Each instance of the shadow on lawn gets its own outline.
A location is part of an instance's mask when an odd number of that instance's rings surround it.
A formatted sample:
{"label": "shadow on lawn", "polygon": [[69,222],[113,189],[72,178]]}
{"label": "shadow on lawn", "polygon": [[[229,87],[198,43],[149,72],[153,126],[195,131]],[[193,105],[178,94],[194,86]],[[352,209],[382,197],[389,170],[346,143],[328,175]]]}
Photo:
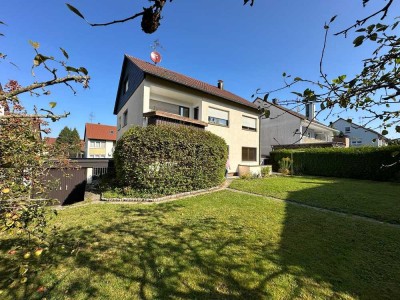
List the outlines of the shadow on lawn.
{"label": "shadow on lawn", "polygon": [[[72,273],[64,275],[69,279],[61,278],[51,286],[47,286],[47,291],[40,296],[49,297],[62,294],[67,298],[110,298],[105,289],[110,275],[118,279],[118,287],[113,287],[114,291],[120,289],[122,295],[130,295],[134,298],[145,299],[257,299],[268,297],[264,288],[264,283],[285,272],[281,270],[265,275],[264,268],[257,266],[257,262],[267,258],[275,260],[273,251],[267,250],[268,246],[262,243],[256,245],[250,244],[244,239],[246,228],[230,219],[228,224],[211,217],[204,217],[194,220],[189,216],[179,218],[180,205],[170,203],[150,207],[138,208],[120,206],[118,210],[122,218],[111,222],[104,221],[100,228],[90,229],[75,227],[60,232],[60,238],[68,243],[66,251],[53,251],[48,254],[48,260],[55,266],[71,258],[70,249],[75,249]],[[97,277],[95,285],[87,273],[83,277],[73,274],[75,269],[90,269],[90,274]],[[251,264],[242,256],[243,246],[247,252],[253,247],[257,257],[251,259]],[[244,278],[251,273],[257,273],[258,282],[249,282]],[[104,279],[104,287],[99,288],[99,277]],[[28,298],[38,297],[37,293],[33,292]],[[64,281],[68,281],[68,287],[61,287]],[[242,274],[243,280],[236,279],[238,274]],[[171,219],[171,215],[177,215],[176,220]],[[111,295],[117,299],[119,295]],[[14,299],[19,298],[16,293]]]}
{"label": "shadow on lawn", "polygon": [[[172,203],[149,206],[121,206],[117,208],[119,219],[114,218],[104,219],[98,227],[93,228],[73,227],[60,231],[60,237],[67,245],[65,250],[54,250],[47,255],[48,262],[55,266],[71,261],[70,271],[51,285],[38,281],[36,286],[43,284],[47,287],[46,293],[39,295],[33,291],[25,295],[29,299],[43,297],[51,298],[56,295],[71,299],[106,299],[112,297],[116,299],[260,299],[280,298],[291,299],[306,297],[321,298],[345,298],[351,296],[363,299],[399,298],[400,290],[398,284],[400,277],[399,263],[395,263],[399,255],[400,230],[382,225],[370,224],[362,221],[320,212],[290,204],[286,205],[279,243],[264,238],[262,234],[251,232],[251,228],[232,217],[226,219],[210,216],[189,215],[184,205]],[[0,250],[9,249],[2,242]],[[275,207],[266,205],[263,209],[267,210]],[[19,294],[14,294],[13,299],[21,298]],[[292,196],[295,200],[299,195],[294,192]],[[254,197],[251,201],[265,201]],[[0,272],[7,268],[0,265]]]}
{"label": "shadow on lawn", "polygon": [[[310,280],[323,287],[319,295],[313,294],[314,298],[332,298],[353,297],[363,299],[398,299],[400,295],[400,264],[398,260],[400,253],[400,230],[387,225],[373,223],[346,216],[341,216],[326,212],[321,212],[291,204],[286,204],[285,209],[286,214],[282,232],[279,253],[281,264],[295,276],[298,287],[298,293],[304,292],[308,294],[307,288],[312,286]],[[289,199],[301,199],[326,192],[326,185],[289,193]],[[340,190],[340,184],[332,184],[331,188]]]}

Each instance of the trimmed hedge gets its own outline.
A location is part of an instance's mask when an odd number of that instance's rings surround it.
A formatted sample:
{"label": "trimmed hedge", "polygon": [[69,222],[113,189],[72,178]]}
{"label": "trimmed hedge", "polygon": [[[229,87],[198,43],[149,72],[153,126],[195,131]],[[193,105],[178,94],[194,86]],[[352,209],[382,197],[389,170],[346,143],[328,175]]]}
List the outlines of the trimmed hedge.
{"label": "trimmed hedge", "polygon": [[116,173],[118,185],[128,190],[132,189],[141,194],[147,194],[167,195],[214,187],[222,183],[224,179],[225,166],[227,158],[227,146],[224,140],[208,131],[183,126],[163,125],[144,127],[135,126],[129,129],[117,143],[114,155]]}
{"label": "trimmed hedge", "polygon": [[273,168],[275,171],[279,168],[278,161],[284,157],[290,157],[293,152],[293,168],[295,174],[314,175],[319,176],[338,177],[384,181],[400,181],[400,145],[379,148],[373,147],[343,148],[317,148],[289,150],[278,150],[271,153],[271,158],[273,162]]}

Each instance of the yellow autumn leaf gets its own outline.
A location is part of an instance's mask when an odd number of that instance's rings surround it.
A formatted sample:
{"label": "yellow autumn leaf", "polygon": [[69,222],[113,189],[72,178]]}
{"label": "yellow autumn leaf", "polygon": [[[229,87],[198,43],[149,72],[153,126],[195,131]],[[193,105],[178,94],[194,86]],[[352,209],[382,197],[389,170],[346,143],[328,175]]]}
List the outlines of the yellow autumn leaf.
{"label": "yellow autumn leaf", "polygon": [[4,188],[2,191],[2,193],[6,194],[10,192],[10,189],[8,188]]}

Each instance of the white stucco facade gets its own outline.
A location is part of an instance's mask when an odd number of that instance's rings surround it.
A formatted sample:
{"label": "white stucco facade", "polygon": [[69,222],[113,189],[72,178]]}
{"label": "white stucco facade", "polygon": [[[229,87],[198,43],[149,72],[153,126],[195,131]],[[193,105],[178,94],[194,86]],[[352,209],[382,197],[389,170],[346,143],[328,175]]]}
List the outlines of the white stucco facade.
{"label": "white stucco facade", "polygon": [[[336,130],[313,121],[311,122],[297,113],[293,114],[286,110],[282,110],[278,105],[267,104],[267,108],[270,112],[270,116],[268,118],[262,117],[260,123],[261,128],[260,141],[261,156],[268,156],[272,150],[272,146],[279,145],[321,143],[332,142],[334,136],[337,132]],[[256,103],[261,106],[263,104],[262,100],[256,100]]]}
{"label": "white stucco facade", "polygon": [[333,123],[333,127],[342,133],[349,138],[350,142],[350,147],[369,146],[373,146],[378,147],[387,146],[388,142],[386,138],[376,132],[356,124],[347,121],[343,119],[339,119]]}
{"label": "white stucco facade", "polygon": [[[153,111],[165,111],[170,113],[179,114],[180,106],[188,110],[189,118],[195,119],[195,110],[198,111],[197,120],[207,123],[209,125],[205,129],[223,138],[229,147],[229,156],[231,168],[230,172],[237,172],[239,164],[254,165],[259,165],[260,161],[259,142],[259,132],[260,128],[259,119],[259,115],[256,109],[214,96],[186,87],[160,79],[152,77],[148,77],[139,86],[119,111],[116,118],[121,126],[118,125],[117,139],[121,138],[128,128],[134,125],[147,126],[147,121],[142,114]],[[209,121],[211,111],[219,111],[223,114],[228,116],[227,125],[216,125]],[[243,160],[243,148],[251,148],[256,151],[255,159],[251,161]],[[247,117],[246,121],[250,121],[254,120],[255,130],[242,129],[243,118]],[[123,125],[124,113],[127,112],[127,124]]]}

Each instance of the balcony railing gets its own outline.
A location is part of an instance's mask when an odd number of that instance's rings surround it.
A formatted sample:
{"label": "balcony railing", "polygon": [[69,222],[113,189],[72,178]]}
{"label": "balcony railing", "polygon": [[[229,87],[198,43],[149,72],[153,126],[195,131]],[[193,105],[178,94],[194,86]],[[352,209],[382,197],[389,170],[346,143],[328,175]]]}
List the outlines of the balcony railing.
{"label": "balcony railing", "polygon": [[171,124],[174,125],[181,125],[193,127],[201,129],[205,129],[205,127],[209,125],[208,124],[204,122],[197,120],[185,117],[175,114],[167,112],[161,111],[153,111],[145,113],[142,115],[148,119],[147,124],[150,125]]}

